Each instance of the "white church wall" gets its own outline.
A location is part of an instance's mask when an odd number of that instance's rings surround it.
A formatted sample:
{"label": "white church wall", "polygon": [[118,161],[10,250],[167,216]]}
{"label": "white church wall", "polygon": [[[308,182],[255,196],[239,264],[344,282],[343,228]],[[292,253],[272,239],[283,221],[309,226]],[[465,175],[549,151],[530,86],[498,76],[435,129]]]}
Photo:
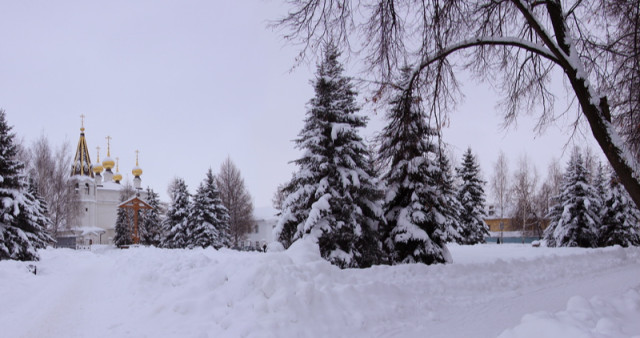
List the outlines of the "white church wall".
{"label": "white church wall", "polygon": [[244,244],[245,247],[249,247],[253,249],[262,249],[263,246],[273,241],[273,228],[276,223],[275,219],[264,220],[266,219],[260,219],[255,221],[248,233],[246,234]]}
{"label": "white church wall", "polygon": [[115,233],[115,225],[117,217],[117,206],[120,202],[120,190],[98,188],[97,193],[97,209],[96,226],[105,230],[105,232],[100,240],[99,244],[112,244]]}

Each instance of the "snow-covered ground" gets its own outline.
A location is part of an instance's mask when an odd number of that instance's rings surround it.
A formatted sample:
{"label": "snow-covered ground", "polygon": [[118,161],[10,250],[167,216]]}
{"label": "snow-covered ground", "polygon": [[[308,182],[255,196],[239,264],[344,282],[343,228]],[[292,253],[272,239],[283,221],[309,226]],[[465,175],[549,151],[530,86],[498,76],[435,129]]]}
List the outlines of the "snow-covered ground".
{"label": "snow-covered ground", "polygon": [[166,250],[151,248],[116,249],[109,247],[94,247],[93,251],[43,250],[37,266],[37,275],[30,273],[25,262],[0,261],[0,337],[497,337],[621,337],[640,336],[640,249],[615,247],[602,249],[538,248],[516,244],[463,246],[450,246],[455,263],[448,265],[427,266],[423,265],[380,266],[362,270],[339,270],[321,259],[312,243],[296,243],[289,251],[268,253],[203,250]]}

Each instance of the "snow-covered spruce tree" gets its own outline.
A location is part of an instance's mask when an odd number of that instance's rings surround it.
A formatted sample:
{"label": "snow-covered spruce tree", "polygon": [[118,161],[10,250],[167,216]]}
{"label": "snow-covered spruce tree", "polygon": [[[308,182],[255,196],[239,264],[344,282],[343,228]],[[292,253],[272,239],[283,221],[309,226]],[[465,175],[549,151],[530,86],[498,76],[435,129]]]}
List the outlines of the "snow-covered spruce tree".
{"label": "snow-covered spruce tree", "polygon": [[[383,207],[386,224],[382,233],[383,242],[393,263],[411,263],[418,262],[428,264],[449,262],[450,258],[446,244],[448,239],[447,230],[447,221],[452,221],[444,215],[454,215],[446,211],[447,205],[440,184],[444,177],[441,172],[435,145],[431,140],[436,137],[435,131],[428,126],[425,115],[416,97],[400,90],[390,101],[390,108],[387,114],[388,123],[381,135],[380,156],[390,164],[390,169],[382,176],[387,188],[385,202]],[[405,69],[398,87],[403,88],[407,83],[409,70]]]}
{"label": "snow-covered spruce tree", "polygon": [[485,213],[485,193],[483,187],[485,183],[480,176],[479,164],[469,147],[463,157],[462,162],[460,167],[456,168],[456,171],[461,183],[458,193],[458,198],[462,206],[460,218],[462,226],[462,231],[461,235],[463,244],[476,244],[485,242],[485,237],[489,236],[489,229],[487,225],[484,221]]}
{"label": "snow-covered spruce tree", "polygon": [[168,248],[186,248],[189,246],[191,233],[189,227],[189,219],[191,207],[190,196],[187,186],[183,179],[177,177],[172,185],[173,189],[172,194],[172,200],[167,213],[165,224],[166,233],[162,246]]}
{"label": "snow-covered spruce tree", "polygon": [[381,193],[373,176],[368,150],[358,133],[359,129],[366,126],[366,118],[357,114],[356,95],[350,80],[343,73],[343,69],[338,60],[339,52],[333,44],[327,44],[324,49],[322,60],[318,66],[314,83],[315,97],[310,101],[304,126],[296,141],[297,147],[304,152],[303,157],[294,161],[300,167],[285,189],[288,195],[284,202],[282,213],[274,232],[276,238],[287,248],[293,241],[303,237],[317,239],[322,257],[340,267],[367,267],[380,261],[381,249],[378,237],[378,225],[382,221],[380,205]]}
{"label": "snow-covered spruce tree", "polygon": [[599,209],[599,199],[595,188],[588,183],[588,173],[583,163],[582,156],[578,151],[574,151],[564,174],[559,196],[553,197],[554,205],[548,217],[551,222],[544,233],[544,237],[550,247],[560,247],[564,246],[575,247],[596,247],[597,243],[600,220]]}
{"label": "snow-covered spruce tree", "polygon": [[47,244],[55,243],[53,238],[47,230],[52,228],[52,221],[47,215],[48,213],[46,201],[38,194],[38,188],[36,184],[33,180],[30,180],[25,195],[25,207],[23,212],[18,215],[18,222],[23,229],[27,229],[26,233],[33,246],[38,249],[45,248]]}
{"label": "snow-covered spruce tree", "polygon": [[215,182],[215,178],[211,169],[209,169],[204,180],[198,188],[193,200],[193,204],[191,212],[191,220],[192,234],[190,240],[190,245],[205,247],[212,246],[217,249],[224,247],[229,247],[230,243],[229,214],[220,197],[220,193],[217,188]]}
{"label": "snow-covered spruce tree", "polygon": [[[609,194],[609,190],[610,186],[609,187],[608,181],[606,177],[605,168],[602,164],[602,162],[598,162],[595,171],[591,176],[593,177],[592,184],[596,190],[596,195],[600,200],[600,206],[604,209],[605,200]],[[601,214],[604,213],[604,210],[601,210]]]}
{"label": "snow-covered spruce tree", "polygon": [[598,242],[599,246],[603,246],[620,245],[624,247],[631,246],[640,246],[640,213],[624,188],[619,181],[616,175],[612,172],[610,184],[604,204],[602,219],[602,223],[600,227]]}
{"label": "snow-covered spruce tree", "polygon": [[[127,209],[121,208],[117,208],[117,214],[115,228],[115,234],[113,239],[115,246],[132,245],[133,232],[132,228],[133,216],[131,211]],[[122,203],[125,200],[121,200]]]}
{"label": "snow-covered spruce tree", "polygon": [[153,209],[141,211],[140,228],[140,243],[144,245],[159,247],[164,236],[160,213],[160,204],[159,195],[152,189],[148,186],[146,201]]}
{"label": "snow-covered spruce tree", "polygon": [[[113,239],[115,246],[129,245],[133,244],[133,210],[118,207],[115,228],[115,234]],[[126,201],[134,196],[134,191],[133,187],[130,183],[126,183],[120,193],[120,202]]]}
{"label": "snow-covered spruce tree", "polygon": [[444,207],[443,214],[445,217],[445,229],[447,242],[453,242],[462,243],[462,227],[460,218],[463,207],[458,199],[457,190],[455,183],[449,158],[444,154],[441,145],[440,147],[438,158],[440,173],[440,178],[438,185],[440,191],[440,195],[443,200]]}
{"label": "snow-covered spruce tree", "polygon": [[0,203],[0,260],[7,259],[24,260],[39,260],[37,249],[45,246],[51,239],[46,233],[45,227],[50,223],[36,197],[29,193],[29,189],[23,174],[24,164],[16,159],[17,149],[11,129],[7,122],[4,110],[0,110],[0,199],[3,203]]}

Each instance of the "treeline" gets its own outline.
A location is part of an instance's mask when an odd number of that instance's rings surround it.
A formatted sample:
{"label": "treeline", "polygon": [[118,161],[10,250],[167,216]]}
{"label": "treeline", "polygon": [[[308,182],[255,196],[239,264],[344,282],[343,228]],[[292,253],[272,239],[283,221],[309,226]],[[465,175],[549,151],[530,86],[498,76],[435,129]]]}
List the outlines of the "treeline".
{"label": "treeline", "polygon": [[[178,248],[213,247],[217,249],[224,247],[237,247],[253,223],[253,207],[250,195],[247,191],[239,170],[228,157],[222,164],[217,177],[210,168],[193,196],[182,178],[175,178],[170,185],[168,191],[171,200],[166,210],[163,210],[157,194],[152,189],[147,188],[145,201],[154,209],[139,211],[139,228],[140,244],[166,248]],[[116,234],[113,242],[119,246],[133,244],[133,210],[119,209],[115,226]],[[134,195],[133,187],[126,185],[121,193],[121,201],[125,201]]]}
{"label": "treeline", "polygon": [[[484,223],[485,203],[484,182],[481,177],[478,162],[470,149],[464,154],[461,165],[453,173],[437,128],[430,125],[419,96],[399,89],[390,98],[387,105],[387,125],[377,139],[377,148],[366,144],[358,132],[367,124],[367,119],[360,115],[352,80],[344,75],[344,70],[338,59],[340,54],[334,45],[326,44],[313,83],[315,95],[309,103],[304,126],[295,142],[304,155],[293,162],[299,166],[291,180],[280,187],[274,198],[274,203],[281,211],[275,230],[276,239],[287,248],[300,238],[318,242],[321,256],[341,268],[370,266],[374,264],[421,263],[443,263],[452,261],[445,243],[454,242],[465,244],[481,243],[488,234],[488,226]],[[396,84],[396,88],[405,88],[410,78],[409,70],[405,69]]]}
{"label": "treeline", "polygon": [[[640,245],[640,213],[612,169],[597,158],[588,147],[583,150],[575,147],[564,171],[557,160],[552,160],[548,167],[546,178],[541,180],[535,165],[525,157],[521,158],[514,173],[510,173],[507,159],[504,153],[500,154],[494,166],[494,170],[490,185],[494,196],[496,217],[512,219],[512,230],[521,230],[523,235],[544,238],[549,246],[574,246],[589,247],[615,245]],[[543,224],[548,225],[545,231]]]}
{"label": "treeline", "polygon": [[[317,242],[322,257],[341,268],[366,267],[376,264],[421,263],[444,263],[452,261],[445,243],[453,242],[464,244],[482,243],[489,234],[486,222],[484,185],[477,159],[468,148],[454,174],[437,123],[426,114],[417,88],[411,92],[411,70],[406,68],[401,71],[388,97],[376,98],[385,106],[387,124],[373,144],[366,144],[358,132],[367,125],[367,119],[359,114],[360,107],[356,104],[357,94],[350,78],[344,75],[337,48],[329,42],[324,47],[313,84],[316,95],[309,101],[303,128],[295,142],[304,155],[293,162],[299,167],[289,182],[280,186],[273,199],[275,207],[280,210],[280,217],[274,231],[275,238],[286,248],[302,238]],[[582,155],[575,155],[564,176],[556,161],[550,167],[547,181],[539,186],[536,168],[524,156],[513,176],[509,173],[505,155],[500,154],[491,183],[500,216],[513,218],[515,226],[547,240],[550,246],[638,245],[638,227],[637,210],[615,177],[605,179],[602,169],[597,173],[586,173],[583,180],[575,179],[575,160]],[[595,156],[588,152],[590,166],[595,162]],[[544,221],[551,221],[549,226],[543,234]]]}
{"label": "treeline", "polygon": [[604,168],[600,163],[595,171],[584,164],[582,153],[574,151],[568,163],[561,182],[559,193],[551,198],[552,204],[549,214],[550,224],[543,234],[548,246],[592,247],[618,245],[625,246],[640,246],[640,213],[615,173],[609,168]]}

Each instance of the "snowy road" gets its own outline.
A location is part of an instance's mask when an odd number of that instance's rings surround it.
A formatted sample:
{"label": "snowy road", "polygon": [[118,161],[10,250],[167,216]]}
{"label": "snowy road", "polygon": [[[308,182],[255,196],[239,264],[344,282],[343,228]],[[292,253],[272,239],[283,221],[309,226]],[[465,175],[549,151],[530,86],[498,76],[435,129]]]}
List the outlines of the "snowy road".
{"label": "snowy road", "polygon": [[[45,250],[38,264],[39,275],[30,274],[22,262],[0,262],[0,337],[358,337],[495,337],[512,327],[504,336],[517,337],[534,336],[541,327],[557,333],[576,321],[564,313],[568,304],[578,315],[580,329],[587,333],[583,337],[598,336],[604,329],[615,333],[610,337],[640,335],[640,327],[625,319],[640,316],[640,249],[608,248],[604,249],[536,248],[514,244],[508,245],[451,246],[455,264],[437,266],[409,265],[342,271],[321,260],[311,245],[299,245],[284,253],[242,253],[225,250],[163,250],[148,248],[121,250],[102,248],[95,251]],[[589,299],[597,295],[605,308],[625,310],[614,319],[600,318],[588,311]],[[618,307],[605,302],[609,299],[623,299]],[[522,316],[546,310],[530,317],[521,324]]]}

